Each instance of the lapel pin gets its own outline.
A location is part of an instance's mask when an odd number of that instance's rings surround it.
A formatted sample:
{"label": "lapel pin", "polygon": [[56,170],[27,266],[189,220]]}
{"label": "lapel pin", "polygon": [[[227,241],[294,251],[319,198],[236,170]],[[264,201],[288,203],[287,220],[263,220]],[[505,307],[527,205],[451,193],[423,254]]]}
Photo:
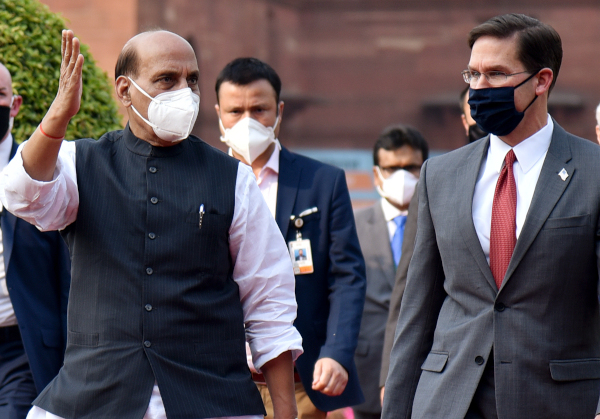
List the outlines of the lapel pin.
{"label": "lapel pin", "polygon": [[563,168],[558,174],[563,181],[566,181],[569,175],[565,169]]}

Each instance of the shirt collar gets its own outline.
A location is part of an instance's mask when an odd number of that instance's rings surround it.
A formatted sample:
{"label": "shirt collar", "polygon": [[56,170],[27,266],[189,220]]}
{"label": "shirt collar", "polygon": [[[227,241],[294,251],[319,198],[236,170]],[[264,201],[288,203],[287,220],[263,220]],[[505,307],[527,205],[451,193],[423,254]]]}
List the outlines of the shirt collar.
{"label": "shirt collar", "polygon": [[516,156],[519,165],[523,173],[527,173],[535,164],[541,158],[545,155],[549,147],[551,141],[553,130],[553,121],[548,113],[547,124],[541,129],[531,136],[518,144],[514,147],[511,147],[495,135],[490,134],[490,144],[487,158],[490,165],[500,174],[506,154],[512,148]]}
{"label": "shirt collar", "polygon": [[5,167],[8,163],[10,159],[10,154],[12,147],[13,142],[13,138],[11,133],[9,133],[5,140],[0,143],[0,170]]}
{"label": "shirt collar", "polygon": [[390,203],[387,199],[383,198],[381,198],[381,204],[385,220],[388,222],[400,215],[406,215],[408,211],[402,211],[397,208]]}
{"label": "shirt collar", "polygon": [[[268,168],[278,175],[279,171],[279,159],[281,147],[279,140],[275,139],[276,146],[268,161],[262,169],[259,175],[263,173],[264,170]],[[232,147],[228,147],[228,155],[233,157]]]}
{"label": "shirt collar", "polygon": [[276,145],[274,151],[271,155],[269,159],[263,168],[262,167],[261,173],[267,169],[272,170],[275,174],[279,174],[279,166],[281,146],[279,141],[275,138],[275,143]]}

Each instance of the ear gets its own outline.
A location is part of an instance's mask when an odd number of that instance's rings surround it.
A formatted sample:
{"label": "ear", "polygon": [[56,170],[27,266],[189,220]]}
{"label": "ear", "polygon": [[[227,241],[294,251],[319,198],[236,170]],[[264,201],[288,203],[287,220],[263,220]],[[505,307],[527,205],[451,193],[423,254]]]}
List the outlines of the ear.
{"label": "ear", "polygon": [[469,135],[469,125],[466,118],[465,114],[461,114],[461,120],[467,136]]}
{"label": "ear", "polygon": [[284,101],[280,101],[278,105],[278,111],[279,121],[277,126],[274,132],[275,138],[278,138],[279,133],[282,121],[284,105]]}
{"label": "ear", "polygon": [[377,167],[378,166],[373,166],[373,172],[374,184],[376,187],[380,187],[382,186],[382,182],[378,174]]}
{"label": "ear", "polygon": [[13,101],[9,115],[10,117],[14,117],[18,114],[23,101],[22,97],[19,95],[13,95]]}
{"label": "ear", "polygon": [[115,82],[115,92],[120,102],[127,108],[131,106],[131,99],[129,91],[131,84],[128,78],[123,76],[119,76]]}
{"label": "ear", "polygon": [[596,127],[597,140],[600,145],[600,127],[598,124]]}
{"label": "ear", "polygon": [[[218,118],[220,119],[220,108],[218,103],[216,104],[215,105],[215,110]],[[225,134],[222,127],[220,126],[223,124],[219,123],[219,130],[222,136],[223,135]]]}
{"label": "ear", "polygon": [[537,77],[538,82],[536,86],[536,95],[540,96],[549,91],[551,85],[554,78],[553,71],[548,68],[544,68],[538,72],[538,79]]}

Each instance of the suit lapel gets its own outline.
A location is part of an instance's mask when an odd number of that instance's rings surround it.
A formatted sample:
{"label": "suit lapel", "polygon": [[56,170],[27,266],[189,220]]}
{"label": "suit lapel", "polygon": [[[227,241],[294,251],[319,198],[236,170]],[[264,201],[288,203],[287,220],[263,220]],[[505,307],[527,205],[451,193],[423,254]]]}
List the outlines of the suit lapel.
{"label": "suit lapel", "polygon": [[287,234],[293,209],[296,201],[298,186],[301,175],[302,168],[295,163],[295,158],[293,154],[289,152],[286,148],[282,147],[280,153],[278,183],[276,210],[276,214],[275,218],[285,240],[287,240]]}
{"label": "suit lapel", "polygon": [[472,204],[473,206],[473,196],[475,187],[483,159],[486,157],[489,147],[489,136],[484,140],[480,141],[465,161],[463,165],[458,168],[457,184],[454,192],[461,194],[458,200],[458,206],[460,229],[465,242],[485,278],[492,287],[496,290],[496,285],[488,263],[482,248],[473,223]]}
{"label": "suit lapel", "polygon": [[[3,208],[0,218],[0,226],[2,230],[2,240],[4,264],[5,272],[8,272],[9,263],[11,258],[14,240],[14,234],[16,225],[17,217],[16,217]],[[16,153],[18,147],[17,143],[13,141],[10,154],[9,160],[13,158]]]}
{"label": "suit lapel", "polygon": [[[532,201],[505,276],[503,286],[508,280],[529,248],[553,209],[569,184],[572,178],[577,175],[575,166],[571,161],[571,153],[566,133],[554,120],[554,126],[552,138],[535,190]],[[558,174],[564,168],[569,175],[564,182]]]}
{"label": "suit lapel", "polygon": [[2,242],[3,250],[4,266],[5,272],[8,272],[9,263],[11,258],[14,240],[14,235],[17,217],[10,213],[4,208],[0,217],[0,224],[2,231]]}
{"label": "suit lapel", "polygon": [[369,221],[372,240],[370,245],[373,247],[376,254],[380,255],[380,267],[385,276],[386,282],[393,286],[395,278],[395,268],[391,246],[389,239],[389,232],[381,204],[378,202],[373,208]]}

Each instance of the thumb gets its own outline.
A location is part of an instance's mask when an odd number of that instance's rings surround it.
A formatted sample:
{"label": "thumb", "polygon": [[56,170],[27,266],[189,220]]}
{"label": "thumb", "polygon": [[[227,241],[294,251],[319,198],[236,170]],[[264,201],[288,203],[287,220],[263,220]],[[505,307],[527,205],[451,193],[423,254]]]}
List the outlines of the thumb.
{"label": "thumb", "polygon": [[314,371],[313,374],[313,385],[317,383],[320,379],[322,372],[322,363],[318,361],[317,362],[315,365]]}

